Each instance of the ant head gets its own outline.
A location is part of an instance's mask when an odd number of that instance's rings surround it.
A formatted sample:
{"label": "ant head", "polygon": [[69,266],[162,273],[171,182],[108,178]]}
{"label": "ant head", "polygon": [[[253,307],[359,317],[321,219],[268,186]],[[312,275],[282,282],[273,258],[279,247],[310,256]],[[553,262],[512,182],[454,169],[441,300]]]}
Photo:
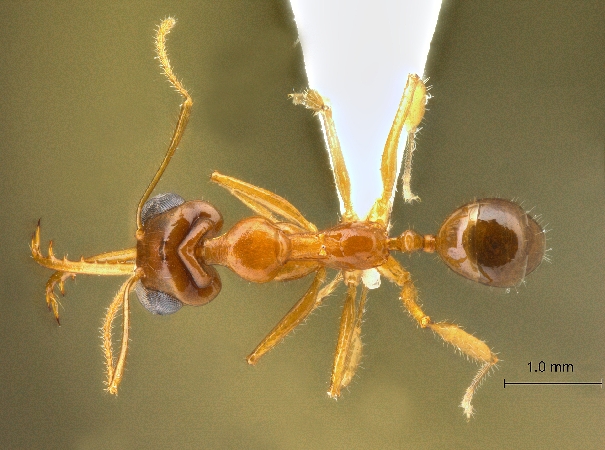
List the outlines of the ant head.
{"label": "ant head", "polygon": [[[143,275],[135,288],[141,304],[152,313],[162,315],[174,313],[180,309],[183,304],[195,306],[206,304],[217,296],[222,286],[219,275],[213,267],[198,262],[194,265],[205,277],[202,283],[190,270],[190,265],[186,265],[179,250],[182,243],[192,241],[195,246],[205,239],[213,237],[222,227],[222,218],[219,212],[210,204],[200,201],[185,202],[183,198],[175,194],[169,193],[155,196],[147,201],[141,211],[141,221],[143,225],[141,232],[137,232],[137,270],[141,270]],[[211,224],[199,241],[193,242],[189,235],[192,228],[200,220],[206,220]]]}

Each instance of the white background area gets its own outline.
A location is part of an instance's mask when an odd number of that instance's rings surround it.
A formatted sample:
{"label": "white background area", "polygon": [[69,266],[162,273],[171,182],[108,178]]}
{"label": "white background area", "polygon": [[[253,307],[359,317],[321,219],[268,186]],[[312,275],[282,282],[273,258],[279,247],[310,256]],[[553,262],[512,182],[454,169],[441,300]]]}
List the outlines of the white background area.
{"label": "white background area", "polygon": [[[441,4],[440,0],[418,2],[410,1],[395,2],[386,0],[376,1],[351,1],[291,0],[301,42],[310,88],[316,89],[330,101],[341,145],[352,182],[352,199],[357,213],[363,217],[381,192],[380,157],[409,73],[422,75]],[[401,160],[404,143],[402,138],[399,155]]]}

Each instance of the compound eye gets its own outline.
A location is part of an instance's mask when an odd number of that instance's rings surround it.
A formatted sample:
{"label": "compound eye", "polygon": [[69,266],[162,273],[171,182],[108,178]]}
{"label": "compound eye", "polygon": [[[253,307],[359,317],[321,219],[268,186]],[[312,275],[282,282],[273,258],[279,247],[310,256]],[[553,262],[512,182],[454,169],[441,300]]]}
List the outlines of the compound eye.
{"label": "compound eye", "polygon": [[141,304],[150,312],[157,315],[168,315],[177,312],[183,305],[183,303],[174,297],[164,292],[147,289],[139,280],[135,286],[135,290]]}
{"label": "compound eye", "polygon": [[144,205],[141,211],[141,221],[143,226],[147,220],[185,203],[185,200],[177,194],[171,193],[162,193],[164,194],[159,194],[149,199]]}

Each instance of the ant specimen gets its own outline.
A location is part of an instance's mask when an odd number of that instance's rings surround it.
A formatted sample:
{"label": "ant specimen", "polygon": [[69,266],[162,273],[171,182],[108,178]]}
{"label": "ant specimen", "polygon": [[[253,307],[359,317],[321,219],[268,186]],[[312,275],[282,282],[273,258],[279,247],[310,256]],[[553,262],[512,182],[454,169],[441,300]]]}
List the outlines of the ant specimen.
{"label": "ant specimen", "polygon": [[[40,250],[40,222],[31,241],[32,256],[37,263],[54,271],[46,285],[46,302],[59,322],[56,285],[64,295],[64,281],[77,274],[128,275],[108,309],[102,329],[103,347],[107,368],[107,390],[115,395],[122,378],[128,345],[130,321],[129,293],[134,289],[142,305],[154,314],[172,314],[185,305],[199,306],[208,303],[220,293],[221,281],[213,265],[224,265],[246,280],[260,283],[296,279],[315,273],[311,287],[247,358],[248,364],[254,364],[306,318],[343,281],[347,288],[328,395],[336,399],[354,376],[362,354],[361,325],[368,290],[379,287],[381,275],[400,287],[403,306],[422,328],[427,328],[482,365],[464,395],[461,405],[468,418],[474,413],[471,401],[476,389],[499,359],[484,342],[451,323],[432,321],[417,303],[417,292],[410,275],[391,254],[395,252],[436,251],[450,268],[464,277],[486,285],[502,287],[516,286],[539,265],[544,255],[545,241],[542,228],[517,204],[501,199],[476,200],[457,209],[445,221],[436,235],[421,235],[411,230],[404,231],[399,237],[388,237],[388,230],[397,173],[397,151],[402,131],[407,133],[403,194],[408,203],[416,198],[410,191],[411,161],[415,132],[423,117],[427,98],[425,83],[416,75],[410,75],[384,149],[381,165],[383,191],[365,218],[360,219],[353,208],[350,196],[350,182],[329,107],[318,93],[312,90],[291,95],[295,104],[301,104],[319,116],[324,131],[343,216],[335,227],[320,231],[286,200],[271,192],[214,171],[210,179],[228,190],[258,215],[239,221],[224,235],[218,235],[223,222],[221,215],[211,204],[203,201],[185,201],[177,194],[162,194],[148,199],[169,163],[184,133],[190,114],[192,99],[174,74],[166,52],[166,38],[176,21],[170,17],[161,23],[156,33],[156,52],[164,74],[184,99],[166,156],[141,199],[137,209],[136,247],[72,261],[55,257],[51,240],[47,257]],[[116,362],[112,348],[112,324],[120,308],[123,312],[123,327],[120,352]],[[327,269],[337,269],[337,274],[326,283]]]}

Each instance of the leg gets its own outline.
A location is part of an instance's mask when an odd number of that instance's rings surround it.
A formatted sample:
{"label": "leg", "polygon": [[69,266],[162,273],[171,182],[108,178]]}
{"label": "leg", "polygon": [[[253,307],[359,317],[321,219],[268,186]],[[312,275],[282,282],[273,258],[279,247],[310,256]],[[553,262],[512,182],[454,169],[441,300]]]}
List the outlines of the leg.
{"label": "leg", "polygon": [[330,158],[331,166],[334,176],[341,205],[342,221],[347,222],[358,220],[351,201],[351,187],[348,173],[336,131],[335,125],[333,120],[331,107],[326,104],[322,96],[316,90],[309,90],[302,93],[290,95],[295,105],[300,104],[313,111],[317,115],[319,115]]}
{"label": "leg", "polygon": [[252,210],[274,223],[280,221],[273,216],[273,212],[287,221],[295,224],[308,231],[317,232],[316,226],[306,220],[302,214],[291,204],[286,200],[276,194],[269,191],[244,182],[235,178],[223,175],[215,171],[211,176],[211,180],[228,190],[236,197]]}
{"label": "leg", "polygon": [[187,91],[177,78],[172,69],[166,50],[166,37],[176,22],[174,18],[167,18],[162,22],[158,28],[156,36],[156,51],[158,59],[165,75],[178,92],[180,93],[184,100],[182,104],[176,127],[173,134],[168,150],[157,172],[140,200],[137,211],[137,229],[142,230],[141,211],[143,206],[159,181],[176,150],[179,143],[183,135],[189,119],[191,107],[193,103],[191,97]]}
{"label": "leg", "polygon": [[305,294],[297,303],[263,340],[247,358],[247,362],[252,365],[256,364],[259,358],[274,347],[285,338],[285,336],[306,319],[314,309],[320,305],[323,299],[333,291],[341,280],[340,273],[329,283],[321,289],[319,288],[325,279],[325,268],[320,268],[317,273],[311,286]]}
{"label": "leg", "polygon": [[331,377],[331,383],[327,394],[332,398],[337,399],[340,395],[341,389],[349,385],[355,373],[360,361],[362,353],[361,330],[362,317],[364,310],[368,289],[364,284],[359,305],[356,304],[357,288],[359,281],[358,277],[352,279],[349,275],[347,295],[341,318],[339,334],[334,359],[333,369]]}
{"label": "leg", "polygon": [[[105,355],[107,371],[107,391],[113,394],[117,394],[117,390],[122,378],[128,346],[130,321],[129,314],[129,294],[136,282],[140,279],[140,274],[135,273],[122,285],[108,309],[104,323],[102,327],[103,350]],[[123,312],[123,328],[121,344],[121,350],[117,362],[114,367],[114,360],[112,348],[112,338],[111,331],[113,321],[121,305]]]}
{"label": "leg", "polygon": [[413,153],[416,147],[415,138],[415,134],[416,130],[408,133],[405,150],[404,161],[404,172],[402,178],[402,194],[405,202],[409,203],[420,200],[420,198],[411,192],[411,182],[412,160]]}
{"label": "leg", "polygon": [[429,328],[437,334],[446,342],[451,344],[464,354],[482,364],[478,372],[467,389],[460,405],[468,419],[473,415],[473,408],[471,403],[474,393],[491,369],[499,360],[484,342],[464,331],[457,325],[444,322],[434,323],[422,310],[416,301],[417,293],[408,273],[390,256],[388,262],[378,268],[381,274],[397,284],[402,288],[401,295],[401,300],[411,316],[415,319],[422,328]]}
{"label": "leg", "polygon": [[383,185],[383,193],[373,206],[368,216],[368,220],[379,222],[386,225],[389,219],[397,173],[397,151],[402,130],[405,126],[407,134],[407,140],[404,179],[404,199],[409,202],[417,198],[409,191],[409,183],[411,175],[411,155],[414,148],[413,141],[415,132],[424,115],[426,101],[427,97],[425,85],[417,75],[410,74],[397,112],[386,142],[382,157],[381,170]]}

